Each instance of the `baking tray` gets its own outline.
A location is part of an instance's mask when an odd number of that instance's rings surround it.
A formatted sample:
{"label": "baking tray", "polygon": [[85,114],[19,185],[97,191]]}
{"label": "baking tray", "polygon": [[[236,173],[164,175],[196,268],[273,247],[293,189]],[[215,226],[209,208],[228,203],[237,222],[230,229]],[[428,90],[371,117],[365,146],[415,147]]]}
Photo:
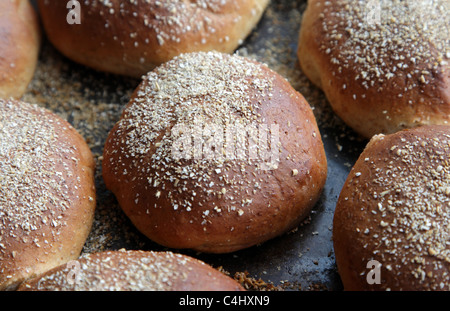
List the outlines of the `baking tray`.
{"label": "baking tray", "polygon": [[[350,170],[366,143],[335,116],[322,92],[311,84],[300,70],[296,55],[299,31],[303,12],[306,7],[306,1],[294,0],[272,0],[262,19],[254,31],[237,51],[241,55],[255,59],[266,64],[290,81],[293,87],[303,95],[313,108],[320,129],[328,159],[328,177],[322,196],[310,215],[297,229],[257,246],[229,254],[206,254],[185,250],[173,250],[199,259],[239,280],[247,289],[256,291],[271,290],[296,291],[341,291],[342,286],[336,267],[332,241],[332,223],[335,205],[341,189]],[[140,80],[98,72],[70,61],[53,48],[44,36],[38,66],[23,100],[49,109],[70,122],[84,137],[91,148],[97,164],[96,178],[97,206],[93,228],[83,249],[83,253],[122,249],[169,250],[152,242],[137,231],[119,207],[113,194],[106,189],[101,174],[101,166],[103,146],[109,131],[118,120],[123,109]]]}

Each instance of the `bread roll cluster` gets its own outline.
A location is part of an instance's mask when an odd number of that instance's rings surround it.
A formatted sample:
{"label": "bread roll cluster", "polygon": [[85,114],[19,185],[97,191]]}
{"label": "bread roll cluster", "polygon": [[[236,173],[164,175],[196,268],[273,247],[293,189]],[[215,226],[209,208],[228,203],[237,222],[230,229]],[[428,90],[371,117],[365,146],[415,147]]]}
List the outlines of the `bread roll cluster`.
{"label": "bread roll cluster", "polygon": [[450,129],[449,61],[450,57],[450,3],[446,1],[359,1],[339,0],[335,1],[311,0],[304,14],[299,38],[298,59],[303,71],[315,85],[322,89],[335,113],[352,129],[370,141],[349,174],[338,200],[333,222],[333,240],[338,270],[346,290],[450,290],[449,223],[450,201],[449,147]]}
{"label": "bread roll cluster", "polygon": [[[141,79],[120,117],[105,139],[101,178],[133,225],[148,239],[170,250],[107,250],[96,253],[81,253],[92,227],[97,203],[94,158],[86,141],[70,123],[47,109],[21,101],[36,67],[41,38],[37,14],[28,1],[12,0],[0,2],[0,221],[0,290],[41,291],[142,291],[245,290],[237,281],[198,259],[176,252],[182,249],[219,255],[256,246],[298,227],[319,200],[327,180],[328,163],[317,120],[307,100],[283,76],[257,61],[233,53],[255,29],[270,1],[266,0],[126,0],[68,1],[37,0],[44,32],[55,48],[72,61],[99,71]],[[323,92],[336,115],[368,142],[349,174],[337,200],[333,223],[333,242],[337,267],[345,290],[450,290],[450,124],[449,66],[450,52],[449,1],[381,0],[377,2],[342,0],[309,0],[300,25],[297,55],[301,71]]]}
{"label": "bread roll cluster", "polygon": [[[51,112],[27,103],[9,98],[22,96],[31,79],[36,65],[40,42],[40,31],[36,13],[28,1],[2,1],[0,8],[2,38],[0,42],[0,127],[0,178],[1,186],[0,217],[0,290],[15,290],[22,284],[21,289],[48,290],[64,289],[75,290],[99,289],[108,290],[242,290],[241,286],[231,278],[199,261],[171,253],[120,252],[96,254],[77,261],[92,226],[96,204],[93,157],[86,142],[70,124]],[[140,77],[155,67],[182,53],[216,49],[224,53],[232,53],[246,38],[259,20],[268,4],[268,0],[184,1],[55,1],[37,1],[46,35],[53,45],[70,59],[98,70],[135,77]],[[65,274],[68,262],[89,266],[82,279],[71,288],[63,282],[71,282],[70,276]],[[52,284],[43,281],[49,274],[61,270],[60,277],[52,277]],[[97,287],[93,288],[91,278],[104,278]],[[69,21],[69,14],[76,19],[74,23]],[[145,268],[149,275],[139,275]],[[98,276],[98,268],[104,273]]]}

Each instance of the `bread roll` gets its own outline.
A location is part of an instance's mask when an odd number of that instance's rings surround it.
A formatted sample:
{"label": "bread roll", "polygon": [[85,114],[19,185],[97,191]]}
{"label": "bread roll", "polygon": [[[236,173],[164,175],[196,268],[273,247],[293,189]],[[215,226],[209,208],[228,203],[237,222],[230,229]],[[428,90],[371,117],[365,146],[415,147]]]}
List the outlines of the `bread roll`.
{"label": "bread roll", "polygon": [[25,92],[27,87],[33,76],[37,64],[41,38],[38,16],[28,0],[4,0],[0,2],[0,98],[10,98],[8,97],[20,98]]}
{"label": "bread roll", "polygon": [[121,207],[140,231],[155,242],[176,249],[188,248],[203,252],[216,253],[232,252],[261,243],[296,227],[308,214],[319,198],[326,179],[327,165],[324,148],[312,109],[303,97],[283,77],[261,64],[239,56],[213,52],[198,52],[181,55],[150,72],[135,91],[119,122],[113,127],[106,141],[103,157],[103,176],[106,185],[115,195]]}
{"label": "bread roll", "polygon": [[185,255],[169,252],[140,251],[136,250],[108,251],[90,254],[85,254],[79,259],[60,266],[21,285],[18,291],[245,291],[239,283],[228,276],[201,261]]}
{"label": "bread roll", "polygon": [[304,14],[300,32],[298,58],[302,69],[312,82],[323,90],[331,106],[339,117],[359,134],[368,139],[377,134],[388,134],[404,129],[422,125],[449,124],[450,116],[450,72],[449,68],[450,48],[450,2],[446,0],[428,1],[407,0],[365,1],[341,0],[334,1],[310,0]]}
{"label": "bread roll", "polygon": [[69,58],[77,62],[98,70],[139,78],[155,67],[179,54],[188,52],[217,50],[221,52],[232,53],[250,33],[257,24],[270,0],[198,0],[192,1],[170,0],[162,1],[152,0],[120,1],[116,0],[108,1],[80,1],[78,6],[72,6],[72,13],[79,11],[80,24],[76,24],[76,18],[66,7],[68,1],[52,0],[38,0],[44,27],[49,38],[56,48]]}
{"label": "bread roll", "polygon": [[450,284],[450,161],[450,126],[435,125],[400,131],[394,134],[374,136],[352,169],[343,188],[336,206],[333,228],[334,247],[338,270],[346,290],[391,290],[399,291],[450,290]]}
{"label": "bread roll", "polygon": [[0,100],[0,282],[0,290],[13,290],[24,280],[78,257],[92,225],[95,206],[95,195],[93,171],[94,163],[90,150],[83,139],[70,124],[48,111],[33,105],[14,100]]}

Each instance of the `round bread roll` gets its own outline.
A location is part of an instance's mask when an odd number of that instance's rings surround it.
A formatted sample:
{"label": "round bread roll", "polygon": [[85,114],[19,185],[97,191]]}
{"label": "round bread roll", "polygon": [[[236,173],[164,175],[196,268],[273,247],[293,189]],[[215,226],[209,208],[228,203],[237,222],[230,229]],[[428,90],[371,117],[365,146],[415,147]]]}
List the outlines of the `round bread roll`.
{"label": "round bread roll", "polygon": [[163,252],[128,250],[120,250],[118,251],[108,251],[82,255],[79,259],[57,267],[44,274],[24,283],[19,287],[18,291],[244,291],[243,287],[235,280],[201,261],[188,256],[171,252]]}
{"label": "round bread roll", "polygon": [[37,63],[41,38],[40,27],[37,14],[28,0],[5,0],[0,2],[0,98],[10,98],[8,97],[20,98],[26,90],[34,74]]}
{"label": "round bread roll", "polygon": [[327,176],[327,164],[324,148],[312,109],[303,97],[282,77],[263,65],[239,56],[213,52],[199,52],[181,55],[150,72],[135,91],[120,120],[110,132],[105,145],[103,157],[103,175],[106,186],[114,193],[121,207],[138,229],[153,241],[168,247],[179,249],[187,248],[210,253],[222,253],[235,251],[261,243],[296,227],[308,214],[319,198]]}
{"label": "round bread roll", "polygon": [[42,108],[15,100],[0,100],[0,282],[0,290],[13,290],[23,281],[79,256],[92,224],[95,206],[94,171],[94,161],[90,150],[83,139],[70,124],[54,114]]}
{"label": "round bread roll", "polygon": [[343,0],[330,1],[320,0],[310,0],[304,14],[299,38],[298,57],[302,69],[314,84],[322,89],[335,113],[348,125],[362,136],[369,139],[375,134],[389,134],[405,129],[423,125],[448,124],[450,117],[450,72],[449,68],[450,50],[450,2],[446,0],[428,1],[407,0],[365,1]]}
{"label": "round bread roll", "polygon": [[[196,0],[192,1],[172,0],[161,1],[153,0],[120,1],[116,0],[106,1],[97,0],[87,1],[80,1],[78,5],[72,4],[72,11],[67,10],[67,1],[53,0],[39,0],[38,2],[44,27],[49,39],[62,54],[75,61],[98,70],[140,78],[155,67],[182,53],[214,50],[226,53],[232,53],[250,33],[259,21],[270,0]],[[80,23],[76,24],[78,17]]]}
{"label": "round bread roll", "polygon": [[381,134],[373,137],[351,171],[339,197],[336,208],[333,227],[333,239],[338,270],[345,290],[390,290],[397,291],[450,290],[450,158],[450,126],[440,125],[430,125],[402,131],[385,136]]}

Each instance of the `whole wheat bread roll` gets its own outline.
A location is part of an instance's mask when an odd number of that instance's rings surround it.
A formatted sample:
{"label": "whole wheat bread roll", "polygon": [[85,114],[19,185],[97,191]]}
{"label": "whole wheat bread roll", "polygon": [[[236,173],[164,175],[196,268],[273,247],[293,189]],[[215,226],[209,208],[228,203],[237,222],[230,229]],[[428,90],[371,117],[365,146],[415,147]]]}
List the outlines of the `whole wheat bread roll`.
{"label": "whole wheat bread roll", "polygon": [[407,128],[430,124],[448,124],[450,117],[450,15],[450,2],[446,0],[429,1],[401,0],[368,1],[340,0],[332,1],[318,0],[310,0],[303,16],[298,47],[298,58],[303,71],[315,85],[323,90],[336,114],[347,124],[366,139],[378,134],[388,134]]}
{"label": "whole wheat bread roll", "polygon": [[[67,7],[67,1],[53,0],[39,0],[38,2],[44,27],[48,37],[55,47],[70,59],[98,70],[135,77],[139,78],[155,67],[179,54],[188,52],[217,50],[221,52],[232,53],[252,31],[260,19],[270,0],[196,0],[192,1],[170,0],[102,1],[98,0],[86,1],[79,1],[79,6],[72,6],[72,12]],[[73,14],[78,11],[79,25],[76,18]]]}
{"label": "whole wheat bread roll", "polygon": [[0,283],[0,290],[13,290],[23,281],[79,256],[92,225],[95,207],[94,162],[91,152],[85,141],[69,123],[51,112],[40,107],[15,100],[0,100]]}
{"label": "whole wheat bread roll", "polygon": [[41,31],[38,17],[29,0],[4,0],[0,2],[0,98],[6,99],[10,97],[19,98],[24,94],[34,74],[37,64],[41,40]]}
{"label": "whole wheat bread roll", "polygon": [[434,125],[405,130],[389,135],[377,135],[372,138],[351,171],[338,199],[333,222],[333,241],[338,270],[345,290],[386,290],[399,291],[450,290],[450,165],[450,126]]}
{"label": "whole wheat bread roll", "polygon": [[79,259],[57,267],[21,285],[18,291],[244,291],[243,287],[235,280],[201,261],[190,256],[169,252],[142,251],[136,250],[120,250],[118,251],[107,251],[82,255]]}
{"label": "whole wheat bread roll", "polygon": [[327,176],[327,162],[321,137],[312,109],[302,95],[293,89],[287,80],[264,65],[240,56],[214,52],[200,52],[180,55],[146,75],[134,93],[121,118],[109,133],[103,153],[103,176],[106,185],[115,195],[121,207],[141,232],[158,243],[173,248],[187,248],[214,253],[232,252],[264,242],[296,227],[309,213],[320,197]]}

